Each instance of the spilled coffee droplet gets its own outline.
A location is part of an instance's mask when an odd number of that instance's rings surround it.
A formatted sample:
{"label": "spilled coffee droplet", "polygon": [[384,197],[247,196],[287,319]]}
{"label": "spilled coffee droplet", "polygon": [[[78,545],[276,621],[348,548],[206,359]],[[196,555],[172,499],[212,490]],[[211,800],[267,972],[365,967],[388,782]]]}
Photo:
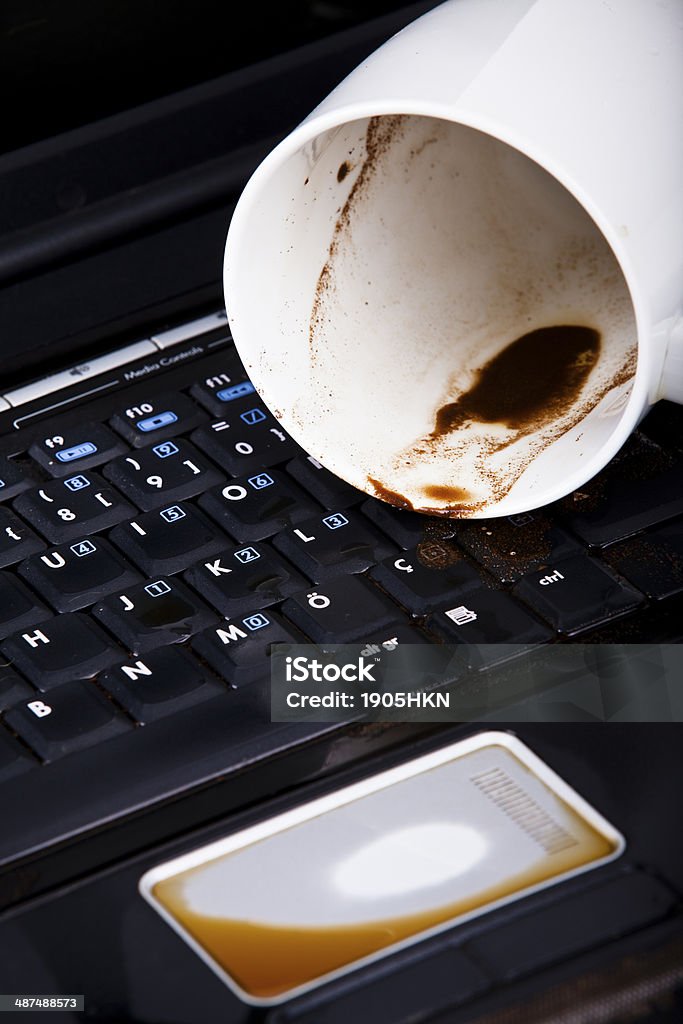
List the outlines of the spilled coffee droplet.
{"label": "spilled coffee droplet", "polygon": [[436,414],[435,425],[431,437],[437,440],[467,422],[497,423],[525,433],[563,415],[577,398],[600,355],[600,333],[592,328],[576,325],[560,325],[535,329],[523,335],[507,346],[479,370],[474,385],[455,401],[443,405]]}

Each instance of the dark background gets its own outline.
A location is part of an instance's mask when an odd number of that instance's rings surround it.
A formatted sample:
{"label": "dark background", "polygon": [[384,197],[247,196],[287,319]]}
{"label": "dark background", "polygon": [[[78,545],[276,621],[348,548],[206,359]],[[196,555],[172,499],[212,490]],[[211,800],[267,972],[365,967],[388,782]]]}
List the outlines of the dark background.
{"label": "dark background", "polygon": [[234,4],[221,0],[51,0],[4,0],[0,13],[0,92],[3,114],[0,154],[119,112],[133,106],[205,81],[407,5],[396,0],[287,0],[281,3]]}

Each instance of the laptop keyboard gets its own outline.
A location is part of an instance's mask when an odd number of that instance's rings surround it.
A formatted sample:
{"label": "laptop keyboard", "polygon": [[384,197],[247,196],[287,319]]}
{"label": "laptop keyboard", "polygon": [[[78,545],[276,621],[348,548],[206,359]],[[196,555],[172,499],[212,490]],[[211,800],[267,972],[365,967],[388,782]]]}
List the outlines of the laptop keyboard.
{"label": "laptop keyboard", "polygon": [[[270,754],[267,701],[252,698],[268,681],[270,644],[280,642],[349,642],[460,643],[465,656],[479,644],[502,644],[505,658],[536,644],[600,639],[607,626],[610,638],[638,639],[641,621],[644,640],[680,639],[651,629],[683,591],[683,480],[681,452],[666,442],[674,424],[683,425],[683,412],[668,406],[666,437],[657,409],[604,472],[554,507],[499,520],[437,521],[387,506],[340,481],[299,448],[260,400],[225,333],[217,332],[212,350],[148,381],[82,401],[62,416],[37,417],[33,426],[7,433],[0,447],[0,559],[0,798],[29,773],[48,773],[68,758],[75,772],[88,772],[88,750],[128,751],[145,748],[164,722],[177,721],[176,756],[182,761],[183,724],[200,705],[221,710],[239,726],[243,712],[261,737],[260,757]],[[478,673],[496,662],[495,650],[468,660]]]}

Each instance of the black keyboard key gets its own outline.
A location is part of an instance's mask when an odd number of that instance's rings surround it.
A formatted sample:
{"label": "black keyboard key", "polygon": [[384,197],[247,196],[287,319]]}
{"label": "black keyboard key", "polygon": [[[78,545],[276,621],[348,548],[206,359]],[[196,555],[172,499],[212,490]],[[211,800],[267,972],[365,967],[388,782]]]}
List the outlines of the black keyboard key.
{"label": "black keyboard key", "polygon": [[661,600],[683,592],[683,519],[637,536],[609,548],[605,553],[605,558],[613,568],[653,600]]}
{"label": "black keyboard key", "polygon": [[126,445],[104,425],[97,423],[88,423],[81,425],[70,425],[61,427],[56,423],[48,436],[38,438],[29,446],[28,453],[39,465],[54,477],[61,477],[102,464],[126,451]]}
{"label": "black keyboard key", "polygon": [[222,369],[190,387],[190,393],[212,416],[221,417],[224,413],[229,420],[233,408],[248,398],[253,402],[258,401],[258,396],[253,385],[247,378],[246,372],[236,353],[233,349],[223,355]]}
{"label": "black keyboard key", "polygon": [[137,660],[131,659],[108,670],[98,681],[138,723],[145,724],[182,710],[224,692],[224,687],[201,668],[198,662],[182,649],[165,647],[152,652]]}
{"label": "black keyboard key", "polygon": [[215,628],[204,631],[193,638],[192,649],[212,667],[218,674],[232,685],[237,687],[270,677],[270,646],[275,643],[297,643],[304,642],[299,634],[284,624],[281,617],[267,610],[253,612],[243,617],[224,622]]}
{"label": "black keyboard key", "polygon": [[41,539],[20,520],[10,509],[0,507],[0,567],[11,565],[44,548],[46,543]]}
{"label": "black keyboard key", "polygon": [[199,504],[206,512],[239,542],[257,541],[271,536],[279,531],[304,521],[317,511],[317,507],[283,472],[270,469],[232,480],[223,486],[214,489],[200,498]]}
{"label": "black keyboard key", "polygon": [[195,431],[191,436],[192,441],[231,476],[251,475],[261,468],[271,467],[300,453],[299,447],[281,428],[278,421],[259,403],[247,403],[248,407],[243,410],[234,423],[226,419],[216,421]]}
{"label": "black keyboard key", "polygon": [[141,580],[142,576],[117,553],[107,541],[99,537],[88,537],[69,544],[61,545],[29,558],[19,566],[18,570],[22,577],[47,601],[59,612],[73,612],[85,608],[108,594],[119,591]]}
{"label": "black keyboard key", "polygon": [[305,586],[307,581],[265,544],[252,544],[223,549],[219,554],[192,567],[183,577],[192,587],[224,616],[232,618],[251,610],[262,609],[280,601]]}
{"label": "black keyboard key", "polygon": [[526,652],[531,647],[549,641],[554,635],[549,628],[540,622],[534,615],[503,591],[491,590],[483,587],[476,591],[469,591],[462,603],[432,614],[428,620],[428,627],[448,642],[464,645],[464,655],[472,668],[484,668],[510,659]]}
{"label": "black keyboard key", "polygon": [[302,455],[290,462],[287,466],[287,472],[326,509],[344,509],[356,503],[365,497],[364,493],[356,489],[327,470],[311,455]]}
{"label": "black keyboard key", "polygon": [[225,539],[201,512],[186,503],[173,505],[138,516],[131,522],[119,525],[110,533],[110,539],[148,576],[177,573],[201,558],[206,558],[219,552],[225,545]]}
{"label": "black keyboard key", "polygon": [[[358,655],[378,662],[373,674],[376,682],[384,687],[390,680],[393,687],[424,688],[440,688],[459,679],[467,670],[464,660],[454,655],[448,646],[432,642],[417,626],[396,621],[377,629],[370,629],[358,643]],[[326,650],[326,644],[319,644],[322,650]]]}
{"label": "black keyboard key", "polygon": [[559,503],[558,510],[571,529],[590,546],[603,547],[628,537],[640,531],[683,514],[683,463],[640,434],[635,434],[606,468],[586,484]]}
{"label": "black keyboard key", "polygon": [[22,492],[35,486],[35,482],[27,472],[16,462],[4,456],[0,456],[0,502],[8,500]]}
{"label": "black keyboard key", "polygon": [[562,529],[541,513],[531,512],[496,519],[471,521],[461,524],[458,529],[458,543],[464,548],[497,579],[502,582],[515,582],[533,569],[540,568],[554,560],[582,553],[584,549]]}
{"label": "black keyboard key", "polygon": [[22,582],[6,572],[0,572],[0,639],[5,638],[17,630],[30,627],[51,617],[51,613],[28,589]]}
{"label": "black keyboard key", "polygon": [[9,665],[10,664],[0,664],[0,713],[22,700],[30,698],[34,691]]}
{"label": "black keyboard key", "polygon": [[536,571],[524,577],[515,587],[513,592],[530,605],[559,632],[569,636],[605,622],[622,616],[637,608],[643,601],[642,595],[629,585],[618,580],[608,568],[585,555],[554,562],[541,571]]}
{"label": "black keyboard key", "polygon": [[377,629],[370,629],[367,634],[362,638],[362,642],[366,645],[360,653],[366,657],[380,655],[384,652],[391,652],[401,646],[426,645],[436,646],[427,637],[416,625],[405,622],[396,621]]}
{"label": "black keyboard key", "polygon": [[134,727],[92,683],[71,682],[57,688],[49,693],[17,706],[5,715],[6,722],[35,752],[43,761],[50,762],[71,753],[99,743]]}
{"label": "black keyboard key", "polygon": [[95,473],[87,472],[51,482],[41,488],[24,493],[15,500],[14,507],[23,517],[52,543],[61,543],[77,539],[84,534],[95,533],[113,526],[134,514],[135,509]]}
{"label": "black keyboard key", "polygon": [[143,511],[149,511],[172,504],[197,495],[220,482],[224,477],[192,444],[182,440],[169,440],[155,444],[152,448],[117,459],[106,467],[105,474],[117,487]]}
{"label": "black keyboard key", "polygon": [[451,606],[454,600],[470,588],[481,586],[481,575],[468,561],[452,540],[424,542],[417,548],[397,557],[391,556],[369,571],[369,576],[413,615],[423,615],[438,608]]}
{"label": "black keyboard key", "polygon": [[134,448],[156,445],[165,439],[188,432],[198,426],[205,418],[198,406],[183,394],[165,393],[130,406],[116,413],[110,421],[110,425]]}
{"label": "black keyboard key", "polygon": [[273,540],[274,546],[315,582],[323,582],[342,573],[358,573],[395,552],[393,545],[378,534],[363,518],[358,512],[346,509],[306,520],[298,527],[280,533]]}
{"label": "black keyboard key", "polygon": [[38,763],[19,742],[12,738],[6,730],[0,727],[0,783],[17,776],[34,766]]}
{"label": "black keyboard key", "polygon": [[72,680],[90,678],[120,658],[122,652],[109,637],[94,623],[81,613],[67,613],[53,618],[22,632],[17,632],[3,642],[0,648],[9,661],[41,691],[46,691]]}
{"label": "black keyboard key", "polygon": [[282,612],[315,642],[346,643],[364,639],[376,633],[383,627],[395,622],[397,615],[397,607],[365,578],[354,576],[343,576],[333,581],[299,593],[285,601],[282,607]]}
{"label": "black keyboard key", "polygon": [[455,536],[456,529],[455,522],[444,519],[436,519],[414,512],[399,509],[375,498],[369,498],[362,504],[361,511],[376,526],[389,536],[400,548],[407,550],[415,547],[423,541],[434,538],[430,536],[430,531],[436,532],[439,539],[444,539],[448,536]]}
{"label": "black keyboard key", "polygon": [[93,613],[122,643],[127,649],[137,655],[157,647],[183,642],[197,632],[213,624],[219,618],[177,578],[167,579],[162,578],[128,589],[125,593],[109,597],[94,607]]}

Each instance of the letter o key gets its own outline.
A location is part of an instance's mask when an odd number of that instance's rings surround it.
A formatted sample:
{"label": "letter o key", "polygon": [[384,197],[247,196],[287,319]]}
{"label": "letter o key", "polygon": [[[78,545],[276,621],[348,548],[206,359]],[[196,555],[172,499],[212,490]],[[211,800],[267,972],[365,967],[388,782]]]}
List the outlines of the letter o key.
{"label": "letter o key", "polygon": [[238,501],[244,499],[247,495],[247,490],[243,486],[236,484],[228,484],[223,488],[222,493],[223,497],[232,501]]}

